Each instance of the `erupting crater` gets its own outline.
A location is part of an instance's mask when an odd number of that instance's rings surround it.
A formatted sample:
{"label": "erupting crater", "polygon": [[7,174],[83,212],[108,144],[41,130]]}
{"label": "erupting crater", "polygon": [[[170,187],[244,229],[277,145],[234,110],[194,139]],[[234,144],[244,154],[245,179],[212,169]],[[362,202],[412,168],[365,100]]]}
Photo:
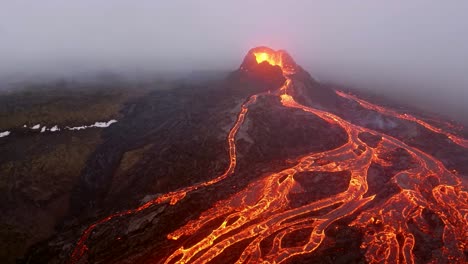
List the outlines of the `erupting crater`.
{"label": "erupting crater", "polygon": [[250,50],[247,54],[241,66],[241,70],[242,68],[246,69],[254,67],[265,62],[272,66],[278,66],[281,70],[283,75],[290,75],[296,72],[298,66],[287,52],[283,50],[276,51],[267,47],[257,47]]}
{"label": "erupting crater", "polygon": [[[220,258],[229,252],[236,257],[236,263],[293,263],[305,258],[320,262],[344,261],[349,262],[365,260],[370,263],[466,263],[468,236],[468,194],[466,185],[458,174],[447,169],[441,161],[425,152],[383,132],[357,125],[332,112],[299,103],[294,97],[295,87],[307,85],[293,75],[300,69],[286,51],[275,51],[266,47],[259,47],[250,50],[240,68],[247,71],[266,62],[271,66],[280,68],[286,81],[273,93],[262,93],[251,95],[240,108],[236,120],[227,136],[227,143],[230,162],[224,173],[204,182],[165,194],[137,208],[117,213],[97,222],[84,231],[71,256],[71,262],[76,263],[86,255],[87,241],[92,231],[110,220],[132,214],[165,203],[175,205],[190,192],[222,182],[236,173],[237,156],[236,147],[236,136],[248,114],[249,109],[259,97],[268,96],[278,97],[283,107],[297,109],[306,114],[315,115],[329,123],[341,127],[347,134],[347,142],[336,148],[321,152],[308,153],[290,161],[291,167],[256,176],[247,186],[228,198],[219,201],[200,215],[167,235],[167,239],[174,249],[157,263],[195,263],[222,262]],[[417,123],[432,131],[443,135],[462,147],[467,148],[466,140],[428,124],[413,116],[403,115],[338,91],[339,96],[356,102],[383,115],[390,115]],[[322,177],[333,174],[335,178],[346,175],[345,187],[337,191],[332,186],[328,196],[323,199],[324,189],[318,199],[306,199],[292,206],[292,199],[313,193],[313,185],[314,179],[305,181],[303,177]],[[361,234],[347,239],[359,239],[360,249],[349,259],[343,259],[349,249],[341,242],[336,230],[344,232],[357,232]],[[300,174],[302,182],[310,182],[305,187],[297,180]]]}

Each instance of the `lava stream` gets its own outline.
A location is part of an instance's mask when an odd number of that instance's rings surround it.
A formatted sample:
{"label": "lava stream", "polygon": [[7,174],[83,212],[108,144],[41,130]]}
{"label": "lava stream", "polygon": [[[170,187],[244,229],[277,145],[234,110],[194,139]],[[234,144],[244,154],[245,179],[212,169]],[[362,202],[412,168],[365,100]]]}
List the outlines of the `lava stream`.
{"label": "lava stream", "polygon": [[[246,243],[236,263],[283,263],[298,255],[313,254],[327,237],[325,231],[339,219],[348,218],[349,225],[361,231],[363,235],[361,247],[365,252],[365,258],[370,263],[414,263],[416,258],[413,251],[418,239],[414,232],[415,228],[422,233],[431,236],[432,228],[423,214],[430,212],[443,223],[442,247],[432,255],[433,261],[444,259],[454,263],[465,262],[464,252],[468,243],[468,192],[457,176],[446,169],[440,161],[422,151],[386,134],[353,124],[331,113],[298,103],[287,91],[294,91],[296,69],[285,61],[282,53],[272,53],[261,51],[254,54],[257,63],[268,63],[281,68],[286,81],[277,93],[254,95],[244,103],[236,121],[228,136],[230,163],[225,173],[212,180],[166,194],[135,209],[117,213],[101,220],[86,229],[74,250],[71,261],[76,263],[86,251],[86,241],[96,226],[117,217],[134,213],[163,202],[174,204],[185,196],[187,192],[219,182],[233,173],[237,162],[235,137],[244,120],[249,105],[255,102],[257,96],[278,96],[284,107],[298,109],[319,117],[329,123],[343,128],[349,139],[340,147],[318,153],[309,153],[296,159],[293,166],[280,171],[270,173],[255,180],[242,190],[228,198],[217,202],[209,209],[202,213],[198,219],[190,221],[166,237],[182,245],[185,238],[195,236],[200,239],[188,246],[180,246],[164,259],[163,263],[206,263],[216,258],[232,246],[241,242]],[[350,172],[350,179],[345,191],[295,207],[291,205],[289,198],[290,193],[305,191],[293,176],[303,172]],[[382,157],[386,153],[390,153],[396,149],[404,149],[414,161],[413,165],[394,174],[390,180],[397,187],[397,192],[384,199],[378,200],[376,194],[369,193],[368,174],[371,164],[378,164],[386,168],[392,165]],[[402,115],[339,92],[340,96],[355,100],[365,107],[387,115],[413,121],[433,131],[447,136],[460,146],[467,147],[466,140],[454,136],[409,115]],[[299,231],[307,232],[308,236],[301,244],[287,245],[287,236]],[[362,133],[368,133],[381,139],[377,145],[371,147],[358,136]],[[223,222],[214,228],[208,225],[218,219]]]}
{"label": "lava stream", "polygon": [[227,139],[229,153],[229,164],[224,173],[209,181],[203,182],[192,186],[186,187],[176,191],[165,194],[147,202],[136,208],[115,213],[100,220],[92,224],[84,230],[73,251],[70,258],[69,263],[77,263],[82,257],[87,250],[86,242],[93,231],[98,226],[118,217],[132,214],[146,209],[152,206],[167,202],[171,205],[175,205],[179,201],[185,197],[187,193],[216,183],[222,181],[233,173],[236,167],[237,160],[235,138],[245,119],[245,117],[248,111],[248,107],[256,101],[258,95],[252,95],[247,101],[242,104],[241,109],[233,126],[230,130]]}
{"label": "lava stream", "polygon": [[342,97],[355,101],[365,108],[371,110],[375,111],[381,114],[394,117],[411,121],[419,124],[420,125],[433,132],[444,135],[448,138],[453,142],[463,147],[468,148],[468,140],[447,132],[413,116],[409,114],[403,113],[399,113],[396,111],[389,109],[376,105],[350,94],[345,93],[340,91],[336,91],[336,94]]}
{"label": "lava stream", "polygon": [[[296,165],[279,172],[272,173],[252,183],[242,191],[223,201],[217,203],[195,220],[191,221],[167,236],[174,240],[198,234],[211,221],[224,218],[224,222],[192,246],[179,248],[166,259],[164,263],[205,263],[212,260],[234,244],[244,241],[248,242],[237,262],[268,263],[282,263],[297,255],[309,254],[315,251],[324,240],[327,227],[336,221],[360,211],[350,225],[361,229],[364,235],[362,248],[366,250],[366,260],[371,263],[415,263],[413,250],[416,240],[407,223],[414,220],[415,225],[428,232],[426,223],[422,215],[424,207],[435,213],[445,223],[443,248],[439,256],[454,262],[463,262],[468,230],[468,194],[458,178],[444,167],[440,161],[418,149],[409,146],[395,138],[379,132],[352,124],[333,114],[297,103],[292,96],[285,92],[294,88],[294,80],[285,72],[286,83],[279,90],[282,104],[286,107],[299,109],[314,114],[330,123],[339,125],[348,133],[348,142],[336,149],[319,153],[311,153],[297,160]],[[368,170],[372,162],[387,166],[378,155],[397,148],[401,148],[407,151],[417,163],[415,167],[395,174],[392,180],[399,188],[399,192],[385,201],[375,203],[372,208],[362,209],[375,198],[375,195],[365,196],[368,190],[367,179]],[[295,208],[289,206],[288,194],[300,187],[293,177],[296,173],[306,171],[326,172],[351,171],[351,177],[347,191]],[[299,246],[283,247],[285,236],[299,230],[309,231],[309,239]],[[382,138],[381,142],[374,148],[366,145],[358,136],[363,131]],[[262,53],[256,57],[258,63],[266,61],[273,65],[282,65],[281,56],[275,55],[267,56]],[[261,244],[273,236],[273,244],[267,251],[263,250]],[[438,182],[435,187],[426,184],[427,177],[437,177]],[[330,163],[324,164],[316,163],[321,158],[326,158]],[[353,151],[365,145],[364,151],[359,154]],[[321,209],[332,208],[325,213],[320,214]],[[309,214],[313,212],[317,213],[313,217]],[[271,62],[275,58],[280,60]]]}

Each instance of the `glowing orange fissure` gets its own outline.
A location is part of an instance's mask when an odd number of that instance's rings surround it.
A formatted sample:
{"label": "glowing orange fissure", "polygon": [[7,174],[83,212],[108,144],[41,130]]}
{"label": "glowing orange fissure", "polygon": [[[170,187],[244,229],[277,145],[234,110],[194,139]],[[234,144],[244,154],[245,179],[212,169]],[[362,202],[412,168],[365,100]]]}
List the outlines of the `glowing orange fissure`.
{"label": "glowing orange fissure", "polygon": [[[231,246],[241,241],[250,240],[249,244],[244,248],[237,262],[264,263],[281,263],[296,255],[313,253],[324,241],[326,228],[338,220],[359,211],[359,215],[349,225],[362,229],[364,235],[361,247],[366,251],[365,256],[368,263],[415,263],[413,250],[416,240],[407,223],[411,220],[418,229],[427,234],[431,234],[430,226],[422,215],[424,207],[435,213],[444,223],[442,248],[434,253],[434,258],[447,259],[454,263],[464,262],[464,251],[468,243],[468,192],[457,176],[446,169],[440,161],[418,149],[407,145],[398,139],[376,131],[355,125],[331,113],[299,104],[286,92],[294,87],[294,80],[283,70],[286,80],[278,94],[284,107],[299,109],[319,117],[332,124],[340,125],[348,134],[348,141],[338,148],[318,153],[311,153],[297,159],[292,167],[263,176],[229,198],[218,202],[197,219],[190,222],[168,235],[168,239],[174,240],[195,235],[206,234],[206,229],[214,219],[225,218],[219,226],[210,229],[211,233],[201,236],[198,242],[186,248],[182,246],[173,252],[165,259],[165,263],[206,263],[219,255]],[[288,194],[302,188],[294,178],[294,174],[305,172],[329,172],[350,171],[351,175],[347,191],[295,208],[289,206]],[[386,166],[390,165],[380,156],[396,148],[405,149],[416,162],[415,166],[395,174],[391,180],[399,188],[399,192],[385,201],[376,203],[364,211],[363,206],[374,200],[376,195],[366,195],[368,190],[367,178],[368,170],[373,162]],[[215,178],[221,180],[233,173],[236,162],[235,136],[245,117],[247,106],[255,101],[256,95],[242,106],[236,122],[228,135],[229,151],[231,162],[225,174]],[[309,238],[299,246],[284,247],[284,237],[299,230],[309,230]],[[376,147],[367,146],[358,136],[363,131],[383,138]],[[258,63],[267,61],[272,65],[281,65],[281,60],[270,54],[260,53],[255,55]],[[86,241],[89,235],[88,230],[97,227],[92,225],[84,233],[76,249],[77,255],[76,262],[87,249],[82,240]],[[260,244],[273,236],[273,242],[270,249],[264,252]],[[163,196],[170,200],[193,187],[188,187],[183,191],[171,193]],[[427,177],[438,177],[435,186],[427,184]],[[149,207],[142,207],[118,215],[129,214]],[[389,114],[385,108],[375,108],[380,112]],[[320,209],[333,208],[325,213],[319,214]],[[96,225],[106,222],[113,217],[109,217],[100,221]],[[310,212],[316,212],[316,216],[310,217]],[[363,152],[355,152],[359,148],[364,148]],[[318,162],[325,159],[328,163]],[[207,185],[199,184],[197,188]]]}

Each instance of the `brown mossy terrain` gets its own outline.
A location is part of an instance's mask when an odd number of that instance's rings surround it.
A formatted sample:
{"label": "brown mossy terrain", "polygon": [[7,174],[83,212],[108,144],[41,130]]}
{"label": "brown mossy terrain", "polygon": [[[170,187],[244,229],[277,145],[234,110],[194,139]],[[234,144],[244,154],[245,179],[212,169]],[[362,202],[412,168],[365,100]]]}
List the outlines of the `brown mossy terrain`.
{"label": "brown mossy terrain", "polygon": [[2,211],[0,218],[0,258],[3,263],[14,263],[16,259],[24,254],[29,246],[53,235],[57,226],[61,224],[69,209],[71,192],[80,179],[81,172],[91,155],[102,142],[102,129],[97,128],[80,131],[66,131],[40,133],[21,128],[25,124],[29,126],[37,124],[67,126],[87,125],[99,121],[106,121],[113,118],[118,119],[122,116],[120,112],[126,102],[148,93],[149,88],[133,87],[129,89],[121,85],[85,85],[61,83],[61,87],[57,84],[41,85],[32,85],[8,92],[0,95],[0,130],[13,130],[11,135],[0,140],[0,207]]}
{"label": "brown mossy terrain", "polygon": [[[106,121],[113,118],[118,118],[121,107],[124,102],[143,95],[149,91],[149,87],[133,84],[106,83],[104,84],[90,84],[68,83],[62,83],[34,85],[29,85],[7,93],[0,94],[0,131],[10,129],[19,128],[24,125],[31,126],[38,124],[51,126],[55,125],[66,126],[75,126],[92,124],[97,121]],[[161,83],[153,84],[157,87],[166,86],[169,84]]]}
{"label": "brown mossy terrain", "polygon": [[[73,212],[80,211],[79,217],[95,219],[96,215],[111,210],[120,210],[139,201],[143,197],[198,182],[223,170],[226,162],[225,136],[233,122],[241,101],[220,99],[225,96],[223,92],[207,92],[207,86],[186,85],[182,82],[161,81],[140,85],[128,85],[123,83],[85,84],[66,84],[34,85],[11,92],[0,94],[0,131],[11,130],[12,134],[0,140],[0,204],[2,211],[0,218],[0,259],[5,263],[14,263],[22,259],[30,247],[41,241],[46,241],[59,233],[81,226]],[[94,128],[78,131],[40,132],[22,128],[24,124],[31,126],[37,124],[62,127],[88,125],[98,121],[106,121],[117,118],[117,123],[108,128]],[[76,196],[84,209],[76,205]],[[210,116],[212,112],[220,112],[220,115]],[[116,200],[127,202],[115,204]],[[109,170],[111,177],[105,178]],[[103,204],[110,206],[103,208]]]}
{"label": "brown mossy terrain", "polygon": [[132,167],[137,166],[139,161],[144,158],[146,152],[150,150],[153,146],[153,144],[149,144],[140,148],[126,152],[125,152],[117,169],[114,174],[112,183],[109,192],[112,193],[121,191],[126,188],[130,184],[128,175],[129,171]]}
{"label": "brown mossy terrain", "polygon": [[44,153],[37,153],[25,154],[21,160],[11,160],[0,164],[0,205],[3,210],[0,220],[0,257],[8,262],[13,261],[13,257],[22,255],[29,245],[47,238],[54,232],[54,228],[64,216],[68,209],[70,192],[79,179],[80,172],[96,145],[100,143],[100,131],[96,130],[83,131],[78,135],[65,134],[61,135],[35,135],[35,142],[30,142],[33,148],[42,148]]}

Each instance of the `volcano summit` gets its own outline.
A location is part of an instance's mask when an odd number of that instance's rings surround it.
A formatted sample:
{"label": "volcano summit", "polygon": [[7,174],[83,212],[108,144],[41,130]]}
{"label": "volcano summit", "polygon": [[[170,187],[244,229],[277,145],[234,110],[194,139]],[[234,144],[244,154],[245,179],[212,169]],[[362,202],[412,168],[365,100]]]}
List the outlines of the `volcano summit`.
{"label": "volcano summit", "polygon": [[316,81],[285,51],[276,51],[266,47],[257,47],[248,52],[239,68],[214,86],[184,87],[166,91],[156,91],[127,103],[121,112],[122,118],[104,134],[102,142],[88,158],[73,192],[69,211],[53,237],[30,248],[23,262],[74,263],[408,263],[466,263],[468,239],[468,141],[459,135],[467,132],[449,123],[430,118],[427,114],[394,110],[390,107],[381,106]]}

